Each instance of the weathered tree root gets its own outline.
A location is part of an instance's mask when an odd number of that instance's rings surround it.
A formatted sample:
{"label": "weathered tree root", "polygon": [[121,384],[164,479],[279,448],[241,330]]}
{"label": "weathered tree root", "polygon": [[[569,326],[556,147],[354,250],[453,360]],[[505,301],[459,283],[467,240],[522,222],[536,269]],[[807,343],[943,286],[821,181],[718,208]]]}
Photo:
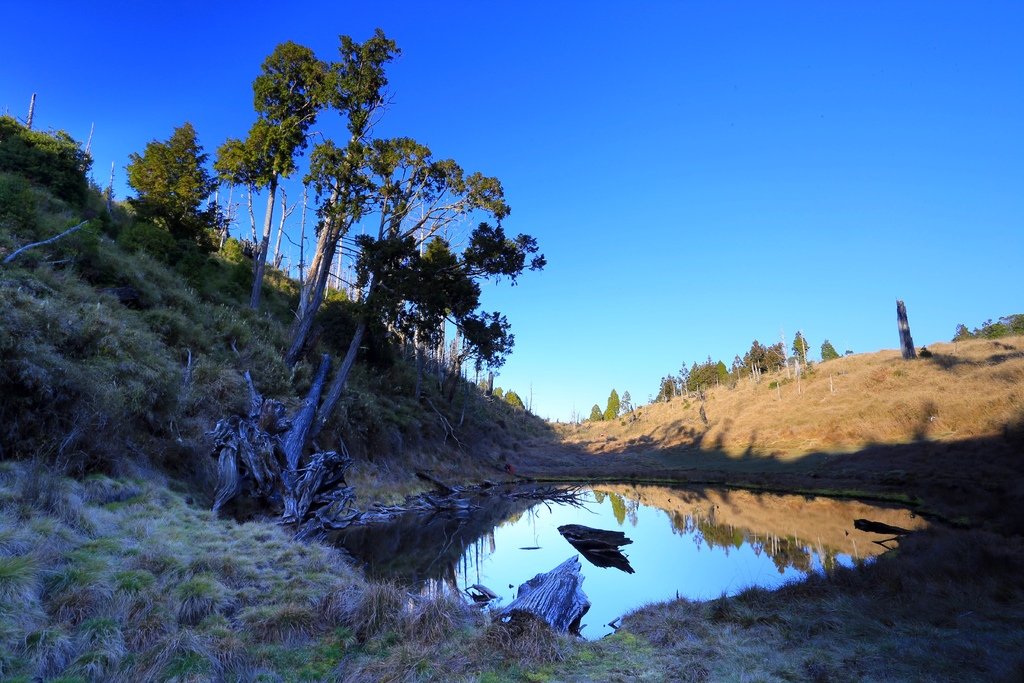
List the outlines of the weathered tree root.
{"label": "weathered tree root", "polygon": [[314,415],[316,402],[329,368],[329,361],[325,356],[306,400],[293,419],[287,417],[285,408],[279,401],[264,398],[256,389],[248,372],[245,376],[250,396],[248,417],[234,416],[219,421],[209,435],[213,441],[212,456],[218,458],[218,482],[213,509],[217,513],[240,494],[253,499],[281,517],[281,522],[298,527],[321,516],[330,508],[332,517],[340,515],[350,504],[353,497],[351,488],[346,486],[345,473],[353,462],[346,451],[320,451],[304,457],[302,451]]}

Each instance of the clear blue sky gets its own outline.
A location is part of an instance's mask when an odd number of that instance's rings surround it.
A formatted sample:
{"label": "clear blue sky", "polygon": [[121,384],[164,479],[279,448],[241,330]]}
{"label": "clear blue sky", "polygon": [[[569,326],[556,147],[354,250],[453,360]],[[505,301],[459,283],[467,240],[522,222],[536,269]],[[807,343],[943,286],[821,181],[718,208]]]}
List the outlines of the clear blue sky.
{"label": "clear blue sky", "polygon": [[663,375],[710,355],[727,363],[755,338],[770,344],[803,328],[815,355],[823,338],[858,352],[897,347],[895,299],[905,299],[916,344],[950,339],[956,326],[1024,310],[1024,2],[697,3],[549,2],[483,3],[360,2],[58,3],[44,1],[5,7],[0,108],[23,119],[32,92],[38,93],[36,127],[62,128],[83,141],[94,123],[94,176],[103,186],[114,161],[120,197],[128,155],[190,120],[210,153],[228,136],[243,136],[253,119],[250,86],[262,60],[279,41],[294,40],[334,59],[339,33],[363,40],[379,25],[404,51],[389,72],[393,102],[377,133],[415,137],[442,156],[503,180],[513,212],[505,227],[536,235],[550,263],[546,271],[485,291],[484,307],[507,313],[516,335],[516,349],[497,382],[530,398],[538,415],[563,419],[605,401],[612,387],[644,403]]}

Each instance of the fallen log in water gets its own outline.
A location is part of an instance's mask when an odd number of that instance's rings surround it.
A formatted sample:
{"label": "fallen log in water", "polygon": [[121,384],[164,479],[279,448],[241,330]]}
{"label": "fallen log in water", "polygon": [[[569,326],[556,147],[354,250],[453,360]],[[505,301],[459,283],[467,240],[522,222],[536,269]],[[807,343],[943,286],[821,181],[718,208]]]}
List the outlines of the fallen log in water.
{"label": "fallen log in water", "polygon": [[528,612],[544,620],[557,632],[570,632],[578,634],[580,629],[580,621],[590,608],[591,604],[581,587],[583,578],[580,572],[581,566],[577,556],[573,556],[547,573],[539,574],[521,585],[518,590],[516,599],[502,610],[498,616],[503,621],[510,620],[515,612]]}
{"label": "fallen log in water", "polygon": [[484,604],[500,597],[490,589],[483,585],[478,583],[471,586],[465,590],[465,591],[475,603]]}
{"label": "fallen log in water", "polygon": [[629,562],[628,558],[620,551],[620,546],[631,544],[632,540],[625,536],[624,532],[602,530],[574,524],[557,527],[560,534],[592,564],[602,568],[613,567],[630,574],[635,573]]}

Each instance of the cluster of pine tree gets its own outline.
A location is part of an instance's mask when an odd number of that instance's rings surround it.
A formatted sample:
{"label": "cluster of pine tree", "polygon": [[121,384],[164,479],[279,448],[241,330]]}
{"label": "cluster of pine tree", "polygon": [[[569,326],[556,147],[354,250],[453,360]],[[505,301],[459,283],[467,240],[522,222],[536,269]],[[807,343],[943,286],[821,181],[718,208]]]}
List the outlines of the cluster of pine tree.
{"label": "cluster of pine tree", "polygon": [[967,328],[963,323],[957,325],[952,341],[959,341],[978,338],[993,339],[1007,336],[1024,334],[1024,314],[1013,314],[999,318],[995,321],[988,319],[972,331]]}
{"label": "cluster of pine tree", "polygon": [[589,418],[590,421],[609,421],[614,420],[623,414],[629,413],[634,409],[631,396],[629,392],[625,391],[620,399],[616,389],[612,388],[603,412],[598,404],[593,404]]}
{"label": "cluster of pine tree", "polygon": [[495,387],[492,393],[492,395],[496,398],[504,401],[514,408],[520,410],[527,410],[527,407],[520,396],[513,390],[505,390],[500,387]]}
{"label": "cluster of pine tree", "polygon": [[[684,363],[678,373],[665,375],[660,381],[653,401],[664,402],[678,396],[687,396],[692,393],[699,393],[711,387],[734,384],[744,377],[752,377],[757,381],[763,373],[783,368],[791,358],[803,365],[809,364],[808,352],[811,347],[802,332],[797,332],[791,347],[792,356],[788,356],[783,341],[767,347],[755,339],[748,350],[742,357],[737,354],[729,368],[722,360],[714,361],[710,355],[701,363],[695,362],[688,367]],[[822,361],[838,358],[839,354],[827,338],[820,347]],[[848,350],[847,355],[853,354]]]}

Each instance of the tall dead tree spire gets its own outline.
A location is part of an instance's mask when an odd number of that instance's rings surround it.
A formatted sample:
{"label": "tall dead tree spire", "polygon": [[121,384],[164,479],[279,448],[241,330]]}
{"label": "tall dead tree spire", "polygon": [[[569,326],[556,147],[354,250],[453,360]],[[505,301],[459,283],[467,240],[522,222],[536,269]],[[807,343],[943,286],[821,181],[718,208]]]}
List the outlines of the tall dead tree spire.
{"label": "tall dead tree spire", "polygon": [[903,359],[908,360],[916,358],[916,353],[910,331],[907,313],[905,305],[902,300],[897,300],[897,317],[900,339],[900,343]]}
{"label": "tall dead tree spire", "polygon": [[35,105],[36,99],[36,93],[32,93],[30,100],[30,104],[26,121],[26,128],[30,130],[32,129],[34,114]]}

